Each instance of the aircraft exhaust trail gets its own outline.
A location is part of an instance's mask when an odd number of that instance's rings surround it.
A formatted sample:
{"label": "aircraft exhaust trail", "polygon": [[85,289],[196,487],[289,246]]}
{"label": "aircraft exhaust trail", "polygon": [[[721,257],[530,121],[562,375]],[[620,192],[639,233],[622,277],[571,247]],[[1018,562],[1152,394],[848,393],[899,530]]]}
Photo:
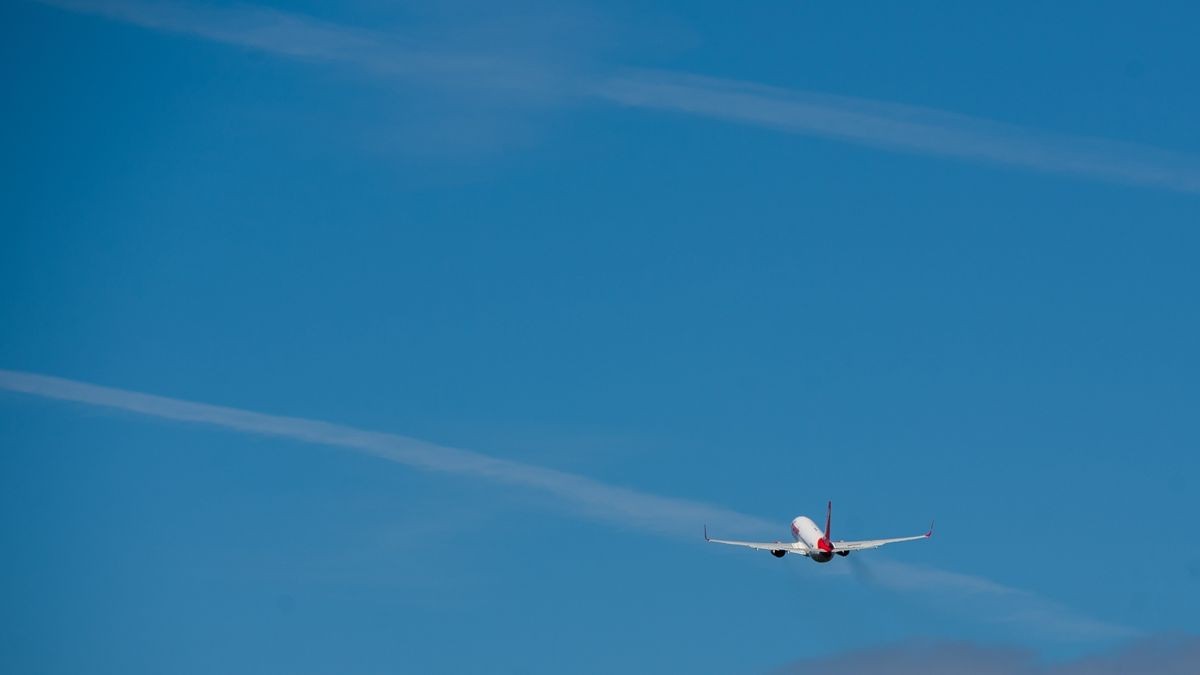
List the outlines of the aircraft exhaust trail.
{"label": "aircraft exhaust trail", "polygon": [[[696,501],[656,495],[608,484],[576,474],[493,457],[477,452],[444,446],[401,435],[370,431],[315,420],[267,414],[113,388],[42,374],[0,369],[0,389],[38,397],[130,412],[150,417],[211,426],[239,432],[287,439],[354,451],[427,471],[470,476],[552,495],[584,516],[665,536],[699,539],[699,526],[705,522],[730,531],[750,533],[778,530],[779,523]],[[977,576],[878,559],[872,561],[871,583],[891,590],[919,592],[924,597],[933,592],[956,608],[1003,622],[1019,622],[1042,634],[1070,640],[1101,640],[1137,635],[1134,629],[1085,616],[1049,599]]]}
{"label": "aircraft exhaust trail", "polygon": [[252,5],[219,5],[141,0],[37,0],[63,10],[97,15],[154,30],[179,33],[296,60],[344,65],[384,80],[393,79],[506,94],[515,100],[542,101],[576,97],[634,109],[676,113],[918,155],[936,156],[1200,195],[1200,157],[1134,143],[1059,134],[931,108],[785,88],[671,71],[625,68],[598,75],[571,72],[551,63],[511,59],[500,53],[460,53],[356,27],[331,24],[305,15]]}
{"label": "aircraft exhaust trail", "polygon": [[575,474],[492,457],[480,453],[435,444],[396,434],[373,432],[320,421],[267,414],[152,395],[37,374],[0,370],[0,388],[37,396],[133,412],[152,417],[209,425],[254,434],[263,435],[352,450],[424,470],[475,476],[496,482],[537,490],[558,497],[592,517],[664,535],[698,537],[702,522],[743,531],[773,531],[779,524],[693,501],[647,494],[606,484]]}

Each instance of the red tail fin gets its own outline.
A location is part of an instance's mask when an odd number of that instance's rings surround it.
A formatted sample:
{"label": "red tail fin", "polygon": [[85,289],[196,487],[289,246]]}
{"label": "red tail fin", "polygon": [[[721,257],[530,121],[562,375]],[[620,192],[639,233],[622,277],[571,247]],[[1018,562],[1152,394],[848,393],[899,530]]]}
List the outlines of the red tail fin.
{"label": "red tail fin", "polygon": [[[824,553],[829,554],[833,552],[834,548],[830,536],[831,515],[832,509],[832,501],[827,503],[827,514],[824,535],[816,543],[818,550]],[[823,558],[824,561],[830,558]]]}

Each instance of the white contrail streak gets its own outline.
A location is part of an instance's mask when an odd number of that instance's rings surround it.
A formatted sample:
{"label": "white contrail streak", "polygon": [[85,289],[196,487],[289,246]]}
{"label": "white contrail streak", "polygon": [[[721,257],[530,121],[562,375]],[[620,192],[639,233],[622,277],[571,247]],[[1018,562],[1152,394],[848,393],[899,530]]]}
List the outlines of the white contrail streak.
{"label": "white contrail streak", "polygon": [[589,516],[661,534],[679,536],[697,536],[699,524],[712,523],[733,529],[765,532],[775,527],[761,519],[692,501],[647,494],[606,484],[571,473],[491,457],[475,452],[435,444],[395,434],[373,432],[314,420],[279,416],[140,393],[37,374],[0,370],[0,388],[37,396],[122,410],[159,418],[210,425],[238,431],[349,449],[425,470],[470,475],[548,493],[577,508]]}
{"label": "white contrail streak", "polygon": [[[588,517],[668,536],[696,537],[698,525],[708,522],[738,532],[768,532],[776,528],[770,521],[695,501],[661,496],[615,486],[571,473],[490,457],[480,453],[443,446],[395,434],[373,432],[320,421],[274,415],[147,394],[29,372],[0,370],[0,389],[45,398],[119,410],[157,418],[202,424],[245,433],[264,435],[352,450],[424,470],[471,476],[549,494]],[[1051,600],[982,578],[927,567],[875,560],[871,570],[872,582],[893,590],[935,594],[951,603],[1001,622],[1020,622],[1041,633],[1067,639],[1104,639],[1135,634],[1132,629],[1083,616]]]}
{"label": "white contrail streak", "polygon": [[1200,158],[1132,144],[1099,139],[1059,136],[1013,125],[927,108],[779,88],[756,84],[659,71],[631,71],[601,83],[594,90],[595,95],[632,107],[659,109],[770,128],[791,133],[816,136],[909,153],[951,157],[1053,173],[1070,174],[1113,182],[1159,187],[1184,192],[1200,192]]}
{"label": "white contrail streak", "polygon": [[338,63],[381,77],[491,91],[525,99],[549,100],[566,95],[634,108],[674,112],[909,153],[946,157],[1132,185],[1139,185],[1200,194],[1200,158],[1136,144],[1055,134],[939,110],[662,71],[628,70],[598,77],[564,71],[561,64],[490,53],[462,53],[377,32],[323,22],[307,16],[251,6],[218,7],[204,4],[137,0],[39,0],[62,9],[99,15],[151,29],[185,34],[294,59]]}

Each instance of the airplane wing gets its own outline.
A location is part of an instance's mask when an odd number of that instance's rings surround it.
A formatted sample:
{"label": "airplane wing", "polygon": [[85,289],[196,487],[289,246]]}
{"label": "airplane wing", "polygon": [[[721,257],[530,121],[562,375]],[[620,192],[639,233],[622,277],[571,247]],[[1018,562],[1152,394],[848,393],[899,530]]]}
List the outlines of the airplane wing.
{"label": "airplane wing", "polygon": [[905,537],[870,540],[850,541],[836,541],[832,542],[834,551],[852,551],[872,549],[881,547],[888,544],[902,542],[931,538],[933,531],[932,523],[930,529],[925,534]]}
{"label": "airplane wing", "polygon": [[802,542],[752,542],[729,540],[714,539],[709,537],[705,528],[705,538],[706,542],[738,546],[759,550],[774,551],[784,551],[795,554],[807,556],[809,552]]}

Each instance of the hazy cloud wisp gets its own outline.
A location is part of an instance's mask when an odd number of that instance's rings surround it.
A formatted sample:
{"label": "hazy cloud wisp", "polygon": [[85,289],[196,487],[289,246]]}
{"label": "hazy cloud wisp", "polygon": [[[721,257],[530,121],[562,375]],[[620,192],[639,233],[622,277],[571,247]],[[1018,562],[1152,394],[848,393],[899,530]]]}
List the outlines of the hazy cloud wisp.
{"label": "hazy cloud wisp", "polygon": [[1193,675],[1200,663],[1200,640],[1195,637],[1162,638],[1138,640],[1113,651],[1058,663],[1044,663],[1031,651],[1008,647],[994,647],[965,643],[920,643],[865,649],[792,663],[776,671],[780,675],[833,671],[869,675],[960,675],[967,672],[976,675],[1124,675],[1130,673],[1149,675]]}
{"label": "hazy cloud wisp", "polygon": [[479,453],[435,444],[395,434],[374,432],[319,421],[267,414],[152,395],[30,373],[0,370],[0,388],[48,398],[122,410],[159,418],[210,425],[238,431],[349,449],[420,469],[466,475],[536,490],[558,497],[589,516],[659,534],[697,537],[698,525],[706,522],[735,530],[766,532],[778,526],[757,518],[687,500],[651,495],[599,482],[579,475],[492,457]]}
{"label": "hazy cloud wisp", "polygon": [[1200,192],[1200,158],[1172,153],[1143,146],[1098,139],[1058,136],[1022,127],[927,108],[809,92],[669,72],[633,70],[600,83],[594,90],[595,95],[624,105],[673,111],[917,154],[945,156],[1056,173],[1071,174],[1115,182],[1153,186],[1186,192]]}
{"label": "hazy cloud wisp", "polygon": [[[126,411],[152,417],[207,425],[245,433],[277,437],[360,452],[423,470],[471,476],[550,495],[588,517],[661,535],[698,538],[698,527],[705,523],[739,534],[765,534],[781,528],[781,524],[692,500],[661,496],[603,483],[580,475],[492,457],[476,452],[444,446],[400,435],[368,431],[315,420],[274,415],[147,394],[34,373],[0,370],[0,389],[51,399]],[[1112,639],[1136,634],[1131,628],[1086,617],[1054,601],[979,577],[876,558],[872,562],[869,582],[892,591],[914,592],[943,601],[957,612],[967,611],[988,620],[1027,626],[1040,634],[1071,640]],[[845,573],[845,569],[833,568],[832,572]]]}
{"label": "hazy cloud wisp", "polygon": [[1131,143],[1061,135],[928,108],[803,91],[673,72],[629,69],[602,76],[575,73],[548,58],[520,58],[486,49],[471,53],[353,27],[340,26],[301,15],[251,6],[217,7],[202,4],[132,0],[40,0],[47,4],[74,11],[95,14],[156,30],[178,32],[290,58],[337,63],[388,77],[397,77],[454,87],[489,90],[536,101],[573,97],[636,108],[680,113],[915,154],[930,155],[1200,194],[1200,158]]}

